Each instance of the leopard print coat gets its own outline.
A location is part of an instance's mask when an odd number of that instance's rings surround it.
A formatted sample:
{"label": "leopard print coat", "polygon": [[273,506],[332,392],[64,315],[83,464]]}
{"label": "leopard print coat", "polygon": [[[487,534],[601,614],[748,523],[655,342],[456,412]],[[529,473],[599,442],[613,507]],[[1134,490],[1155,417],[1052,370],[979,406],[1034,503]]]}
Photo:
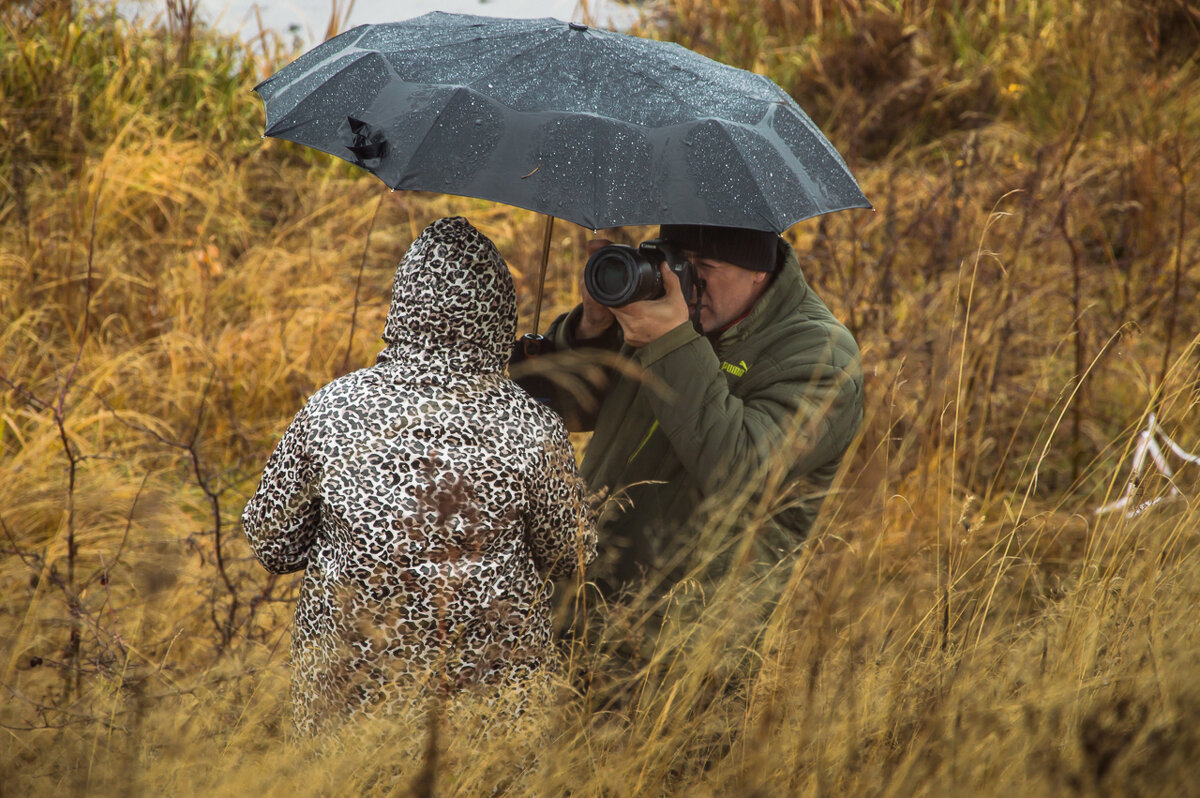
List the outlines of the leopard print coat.
{"label": "leopard print coat", "polygon": [[267,463],[259,487],[243,512],[243,526],[256,556],[273,574],[304,570],[291,641],[294,723],[303,735],[347,717],[387,715],[424,691],[450,692],[473,685],[510,685],[538,678],[553,658],[547,580],[571,575],[595,555],[594,520],[586,508],[570,442],[560,419],[507,378],[506,369],[516,330],[516,297],[510,274],[492,242],[459,216],[433,222],[411,246],[395,274],[392,300],[376,365],[338,378],[314,394],[291,423]]}

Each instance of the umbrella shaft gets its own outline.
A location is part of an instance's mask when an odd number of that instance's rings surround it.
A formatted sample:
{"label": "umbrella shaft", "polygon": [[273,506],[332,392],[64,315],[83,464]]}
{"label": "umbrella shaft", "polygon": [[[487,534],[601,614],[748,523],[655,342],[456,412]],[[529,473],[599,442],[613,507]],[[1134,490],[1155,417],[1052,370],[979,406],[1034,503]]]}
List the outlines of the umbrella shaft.
{"label": "umbrella shaft", "polygon": [[539,281],[533,320],[533,331],[536,335],[539,328],[540,316],[547,270],[549,249],[551,239],[554,217],[546,214],[544,228],[543,243],[540,266]]}

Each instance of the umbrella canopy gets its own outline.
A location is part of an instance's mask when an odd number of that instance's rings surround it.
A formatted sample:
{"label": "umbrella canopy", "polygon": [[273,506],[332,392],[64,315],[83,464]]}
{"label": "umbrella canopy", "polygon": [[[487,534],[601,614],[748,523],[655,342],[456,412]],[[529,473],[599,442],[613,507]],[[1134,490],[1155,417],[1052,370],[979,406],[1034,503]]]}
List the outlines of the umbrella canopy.
{"label": "umbrella canopy", "polygon": [[642,224],[711,224],[781,232],[804,218],[854,207],[871,208],[839,154],[792,98],[768,78],[715,62],[682,47],[552,19],[520,20],[433,12],[404,22],[358,26],[310,50],[256,87],[266,107],[268,136],[291,140],[338,156],[371,171],[392,188],[431,191],[487,199],[533,210],[593,229]]}

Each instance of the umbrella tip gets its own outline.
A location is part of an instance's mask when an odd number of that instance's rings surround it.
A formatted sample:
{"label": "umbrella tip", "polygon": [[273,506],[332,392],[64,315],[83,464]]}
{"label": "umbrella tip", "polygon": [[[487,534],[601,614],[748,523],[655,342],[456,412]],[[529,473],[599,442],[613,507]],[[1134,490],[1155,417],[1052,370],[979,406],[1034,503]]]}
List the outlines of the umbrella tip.
{"label": "umbrella tip", "polygon": [[590,26],[579,23],[573,22],[569,22],[569,28],[573,30],[580,31],[587,31]]}

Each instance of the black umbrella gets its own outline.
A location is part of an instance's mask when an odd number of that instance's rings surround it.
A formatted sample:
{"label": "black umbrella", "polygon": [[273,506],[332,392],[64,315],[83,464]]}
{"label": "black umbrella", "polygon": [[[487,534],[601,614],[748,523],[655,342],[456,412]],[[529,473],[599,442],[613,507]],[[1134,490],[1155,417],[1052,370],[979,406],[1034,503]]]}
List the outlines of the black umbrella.
{"label": "black umbrella", "polygon": [[645,224],[680,223],[723,225],[781,232],[796,222],[823,213],[870,205],[840,156],[796,102],[768,78],[712,61],[680,46],[549,19],[519,20],[434,12],[405,22],[358,26],[318,46],[255,87],[267,110],[267,135],[311,146],[360,165],[394,188],[440,192],[498,201],[568,220],[592,229]]}

